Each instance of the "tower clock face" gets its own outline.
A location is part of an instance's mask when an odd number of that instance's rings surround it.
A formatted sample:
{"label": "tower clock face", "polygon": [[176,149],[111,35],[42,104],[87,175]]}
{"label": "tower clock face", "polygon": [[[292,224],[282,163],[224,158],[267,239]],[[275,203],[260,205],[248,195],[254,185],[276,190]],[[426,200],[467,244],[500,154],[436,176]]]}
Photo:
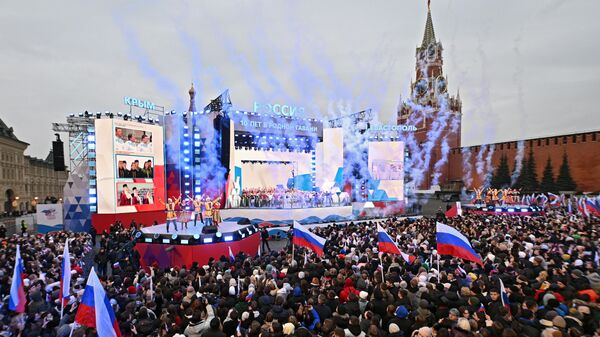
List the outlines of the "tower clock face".
{"label": "tower clock face", "polygon": [[439,76],[436,80],[436,84],[437,92],[440,93],[446,93],[447,89],[447,84],[445,79],[443,76]]}
{"label": "tower clock face", "polygon": [[419,96],[419,97],[424,95],[427,91],[428,87],[427,82],[425,79],[420,79],[415,85],[415,87],[416,95]]}

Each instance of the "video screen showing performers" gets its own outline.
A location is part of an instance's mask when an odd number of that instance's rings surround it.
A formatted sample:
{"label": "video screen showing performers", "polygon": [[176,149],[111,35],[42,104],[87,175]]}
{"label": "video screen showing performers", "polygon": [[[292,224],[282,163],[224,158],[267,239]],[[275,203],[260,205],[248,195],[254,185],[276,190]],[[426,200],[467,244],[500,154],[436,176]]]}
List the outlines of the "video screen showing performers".
{"label": "video screen showing performers", "polygon": [[114,149],[116,153],[138,153],[153,154],[153,143],[152,132],[146,130],[125,128],[116,126],[114,129]]}
{"label": "video screen showing performers", "polygon": [[152,179],[154,176],[154,166],[152,157],[137,156],[123,155],[116,155],[117,168],[116,175],[116,179],[137,179],[135,178]]}
{"label": "video screen showing performers", "polygon": [[379,180],[403,180],[403,161],[378,160],[373,160],[371,167],[371,174],[374,179]]}
{"label": "video screen showing performers", "polygon": [[117,194],[116,198],[118,207],[128,206],[143,205],[154,205],[154,193],[155,189],[154,184],[150,183],[117,183]]}
{"label": "video screen showing performers", "polygon": [[160,198],[165,199],[164,146],[162,126],[157,125],[113,119],[96,119],[95,128],[97,179],[97,212],[105,214],[116,213],[129,213],[162,210],[162,206],[156,201]]}

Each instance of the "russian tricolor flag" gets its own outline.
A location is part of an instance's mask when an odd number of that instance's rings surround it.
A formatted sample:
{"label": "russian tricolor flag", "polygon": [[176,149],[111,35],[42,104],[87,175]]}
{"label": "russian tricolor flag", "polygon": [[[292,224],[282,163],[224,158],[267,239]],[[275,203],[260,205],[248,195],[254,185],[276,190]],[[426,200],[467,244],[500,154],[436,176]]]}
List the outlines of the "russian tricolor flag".
{"label": "russian tricolor flag", "polygon": [[109,300],[93,268],[92,268],[88,278],[86,286],[75,318],[75,322],[81,325],[94,328],[96,329],[98,337],[121,337],[121,333],[114,313]]}
{"label": "russian tricolor flag", "polygon": [[401,255],[407,264],[412,264],[416,258],[413,256],[402,252],[392,239],[383,228],[379,225],[377,225],[378,249],[380,252]]}
{"label": "russian tricolor flag", "polygon": [[510,304],[509,300],[508,293],[507,293],[502,280],[500,278],[499,280],[500,286],[500,290],[501,300],[504,307],[510,308]]}
{"label": "russian tricolor flag", "polygon": [[229,255],[230,263],[232,263],[232,265],[235,261],[235,257],[232,251],[230,246],[228,246]]}
{"label": "russian tricolor flag", "polygon": [[481,265],[483,265],[482,261],[478,254],[474,251],[466,237],[455,229],[439,222],[436,225],[436,237],[438,254],[449,255],[475,262]]}
{"label": "russian tricolor flag", "polygon": [[302,225],[295,221],[294,220],[293,227],[293,244],[304,247],[310,249],[315,252],[318,256],[322,256],[324,253],[324,247],[326,239],[312,233],[306,228]]}
{"label": "russian tricolor flag", "polygon": [[18,313],[25,313],[26,297],[24,289],[23,274],[24,271],[23,264],[20,253],[20,247],[21,246],[17,245],[16,250],[16,256],[11,285],[9,303],[9,309]]}
{"label": "russian tricolor flag", "polygon": [[62,268],[62,273],[60,287],[60,298],[62,299],[63,305],[69,301],[70,295],[71,268],[70,260],[69,247],[68,248],[69,243],[69,239],[65,239],[65,245],[63,253]]}
{"label": "russian tricolor flag", "polygon": [[588,198],[586,198],[584,206],[587,210],[587,215],[592,214],[600,216],[600,204],[599,204],[592,199]]}

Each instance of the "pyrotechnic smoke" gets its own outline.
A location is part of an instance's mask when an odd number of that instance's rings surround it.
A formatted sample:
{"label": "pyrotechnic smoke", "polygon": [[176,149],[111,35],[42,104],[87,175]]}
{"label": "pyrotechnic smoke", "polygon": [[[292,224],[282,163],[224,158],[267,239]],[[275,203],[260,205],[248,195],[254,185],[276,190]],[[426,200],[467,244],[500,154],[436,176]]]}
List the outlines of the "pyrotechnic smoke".
{"label": "pyrotechnic smoke", "polygon": [[517,142],[517,152],[515,158],[515,167],[513,171],[513,173],[511,177],[511,185],[515,184],[521,172],[522,168],[523,161],[525,153],[525,141],[521,140]]}
{"label": "pyrotechnic smoke", "polygon": [[473,180],[472,178],[472,174],[473,166],[471,161],[472,155],[470,146],[469,148],[466,147],[462,149],[463,172],[463,181],[465,185],[466,188],[470,188]]}
{"label": "pyrotechnic smoke", "polygon": [[491,182],[491,177],[493,176],[493,172],[494,168],[492,163],[493,155],[495,151],[495,145],[493,144],[488,146],[488,150],[485,162],[485,166],[484,187],[489,187]]}
{"label": "pyrotechnic smoke", "polygon": [[479,176],[482,176],[484,172],[485,167],[485,163],[483,158],[485,150],[487,145],[481,145],[476,157],[476,171]]}

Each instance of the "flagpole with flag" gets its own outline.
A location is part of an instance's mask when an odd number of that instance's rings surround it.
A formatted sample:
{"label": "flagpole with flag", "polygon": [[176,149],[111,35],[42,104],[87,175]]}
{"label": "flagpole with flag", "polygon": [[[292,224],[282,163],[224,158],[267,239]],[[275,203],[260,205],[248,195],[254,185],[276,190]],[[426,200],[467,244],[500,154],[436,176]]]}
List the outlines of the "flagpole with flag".
{"label": "flagpole with flag", "polygon": [[324,253],[324,247],[326,242],[326,238],[321,237],[311,232],[306,228],[298,223],[299,222],[294,221],[293,226],[293,238],[292,255],[292,259],[294,259],[294,246],[297,245],[304,247],[311,250],[319,256],[322,256]]}
{"label": "flagpole with flag", "polygon": [[378,248],[380,252],[384,252],[398,255],[402,256],[402,257],[407,264],[412,264],[416,259],[416,257],[408,254],[401,251],[397,245],[385,230],[379,225],[377,225],[377,230]]}
{"label": "flagpole with flag", "polygon": [[507,293],[503,283],[502,279],[499,278],[500,288],[500,292],[502,304],[505,307],[510,308],[510,304],[508,296],[508,293]]}
{"label": "flagpole with flag", "polygon": [[61,311],[61,319],[63,318],[64,308],[65,302],[69,300],[70,294],[71,269],[70,261],[69,244],[68,237],[65,241],[64,252],[63,250],[62,270],[62,274],[60,286]]}
{"label": "flagpole with flag", "polygon": [[467,238],[461,233],[455,229],[447,225],[437,222],[436,227],[436,236],[438,259],[441,254],[454,256],[466,260],[478,263],[479,265],[483,266],[483,262],[477,253],[473,249]]}
{"label": "flagpole with flag", "polygon": [[16,255],[10,291],[9,304],[9,309],[18,313],[22,313],[25,312],[26,298],[24,288],[23,274],[24,270],[23,264],[20,253],[20,245],[16,245]]}
{"label": "flagpole with flag", "polygon": [[75,323],[88,327],[95,328],[98,337],[121,337],[121,333],[113,309],[102,285],[92,266],[82,298],[75,317]]}

